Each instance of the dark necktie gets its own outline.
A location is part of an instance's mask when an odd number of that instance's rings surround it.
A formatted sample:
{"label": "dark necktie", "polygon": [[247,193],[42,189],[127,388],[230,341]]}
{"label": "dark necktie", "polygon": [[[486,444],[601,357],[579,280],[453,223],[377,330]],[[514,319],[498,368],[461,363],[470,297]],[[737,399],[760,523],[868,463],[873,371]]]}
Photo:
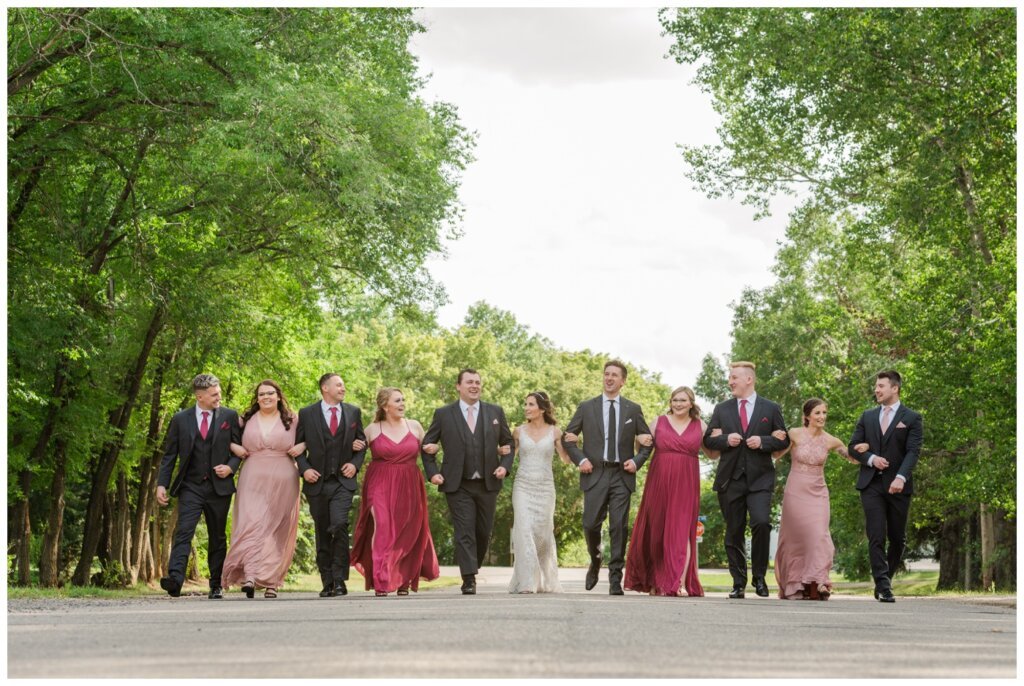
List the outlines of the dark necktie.
{"label": "dark necktie", "polygon": [[615,405],[615,400],[610,400],[608,419],[608,435],[607,460],[613,462],[617,462],[617,423]]}
{"label": "dark necktie", "polygon": [[338,408],[334,407],[329,408],[331,414],[331,418],[329,428],[332,436],[336,435],[339,424],[337,412],[338,412]]}

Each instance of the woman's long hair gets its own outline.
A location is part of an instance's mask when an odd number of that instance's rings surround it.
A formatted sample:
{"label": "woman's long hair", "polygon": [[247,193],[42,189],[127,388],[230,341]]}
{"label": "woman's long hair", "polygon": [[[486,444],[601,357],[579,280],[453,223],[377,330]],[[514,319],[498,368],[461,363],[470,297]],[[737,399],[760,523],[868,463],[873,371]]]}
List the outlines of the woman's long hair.
{"label": "woman's long hair", "polygon": [[274,381],[269,379],[265,379],[257,384],[253,391],[253,399],[251,405],[244,413],[242,417],[243,423],[247,421],[260,410],[258,391],[261,386],[269,386],[275,389],[278,396],[277,407],[282,422],[286,430],[290,429],[290,426],[294,416],[288,405],[287,401],[280,386]]}

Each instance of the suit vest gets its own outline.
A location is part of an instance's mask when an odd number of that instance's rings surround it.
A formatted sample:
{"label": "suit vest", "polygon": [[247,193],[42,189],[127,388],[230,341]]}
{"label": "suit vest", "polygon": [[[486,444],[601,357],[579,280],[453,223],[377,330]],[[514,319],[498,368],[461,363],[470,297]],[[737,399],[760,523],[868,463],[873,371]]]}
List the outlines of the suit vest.
{"label": "suit vest", "polygon": [[213,428],[207,431],[207,436],[204,440],[198,430],[193,444],[191,457],[185,479],[193,483],[199,483],[213,476],[212,466]]}
{"label": "suit vest", "polygon": [[343,443],[345,434],[345,411],[339,407],[339,423],[336,434],[332,436],[326,418],[321,411],[320,415],[325,441],[325,452],[324,477],[328,478],[333,475],[338,479],[342,462]]}

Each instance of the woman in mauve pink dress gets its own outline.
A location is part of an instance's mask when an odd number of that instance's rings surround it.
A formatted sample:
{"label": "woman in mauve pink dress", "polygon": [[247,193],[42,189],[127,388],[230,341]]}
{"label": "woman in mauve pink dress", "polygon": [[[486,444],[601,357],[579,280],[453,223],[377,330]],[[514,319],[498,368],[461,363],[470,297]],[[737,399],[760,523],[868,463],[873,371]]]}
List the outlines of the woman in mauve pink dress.
{"label": "woman in mauve pink dress", "polygon": [[277,597],[277,590],[282,586],[294,554],[299,513],[299,477],[293,457],[304,452],[304,444],[295,444],[298,416],[290,410],[278,383],[268,379],[257,384],[251,406],[240,418],[243,428],[241,445],[232,444],[232,452],[245,458],[239,474],[232,518],[232,530],[229,550],[224,564],[222,581],[225,588],[239,583],[249,599],[253,597],[256,588],[264,588],[267,599]]}
{"label": "woman in mauve pink dress", "polygon": [[803,406],[803,427],[792,428],[789,433],[790,446],[785,450],[776,453],[772,456],[778,458],[792,450],[792,465],[785,485],[774,570],[781,599],[797,599],[827,600],[832,592],[832,583],[829,577],[834,555],[834,546],[829,531],[830,517],[829,492],[824,479],[824,466],[830,451],[835,451],[854,464],[858,464],[856,460],[850,457],[843,441],[824,431],[827,414],[827,404],[819,398],[811,398]]}
{"label": "woman in mauve pink dress", "polygon": [[405,399],[400,389],[388,387],[378,391],[376,418],[365,430],[372,457],[364,479],[361,505],[352,546],[352,565],[364,576],[366,590],[374,589],[376,596],[385,596],[395,591],[401,596],[417,590],[420,578],[431,580],[439,577],[439,567],[430,531],[424,477],[417,464],[424,430],[418,421],[405,419]]}

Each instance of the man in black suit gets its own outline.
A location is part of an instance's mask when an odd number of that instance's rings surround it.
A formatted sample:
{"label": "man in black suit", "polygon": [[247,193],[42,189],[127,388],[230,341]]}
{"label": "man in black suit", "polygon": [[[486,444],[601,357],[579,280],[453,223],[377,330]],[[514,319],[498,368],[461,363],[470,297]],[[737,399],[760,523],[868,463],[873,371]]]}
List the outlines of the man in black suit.
{"label": "man in black suit", "polygon": [[[635,440],[638,436],[651,434],[640,406],[619,394],[626,382],[627,372],[625,365],[616,359],[605,363],[603,378],[603,394],[581,403],[563,433],[563,445],[580,472],[580,486],[584,496],[583,529],[591,561],[586,577],[586,589],[590,590],[596,585],[602,560],[601,529],[607,514],[610,534],[609,591],[610,595],[623,595],[621,584],[628,533],[630,502],[636,487],[636,473],[650,455],[652,447],[642,447],[634,454]],[[576,443],[581,432],[584,440],[582,450]]]}
{"label": "man in black suit", "polygon": [[[221,575],[227,549],[226,526],[232,495],[235,491],[234,476],[241,459],[231,453],[231,443],[241,443],[238,415],[234,410],[220,407],[221,395],[219,380],[211,374],[199,374],[191,381],[196,404],[175,414],[170,421],[157,483],[156,498],[161,507],[169,504],[169,494],[178,498],[178,517],[168,564],[168,576],[161,578],[160,585],[172,598],[180,596],[195,530],[201,515],[205,517],[208,534],[209,599],[222,599]],[[175,464],[181,460],[176,477],[172,480]]]}
{"label": "man in black suit", "polygon": [[734,397],[715,406],[704,437],[705,446],[722,453],[712,489],[717,493],[726,526],[725,544],[733,588],[729,598],[744,598],[747,581],[747,568],[745,552],[745,533],[748,517],[751,531],[751,554],[752,582],[757,595],[766,598],[769,594],[766,579],[771,528],[771,497],[775,481],[775,473],[772,452],[788,448],[789,438],[779,439],[771,435],[774,430],[786,431],[781,409],[777,404],[756,394],[755,365],[749,362],[733,362],[730,366],[729,385]]}
{"label": "man in black suit", "polygon": [[[456,559],[463,579],[462,593],[468,595],[476,594],[476,573],[484,561],[494,521],[497,498],[514,459],[512,452],[513,438],[503,410],[500,406],[480,401],[482,379],[476,370],[466,368],[459,372],[456,387],[460,400],[435,410],[432,421],[423,438],[422,457],[427,479],[446,495],[454,530]],[[440,448],[444,457],[439,470],[435,456]]]}
{"label": "man in black suit", "polygon": [[296,444],[305,443],[306,450],[296,458],[304,482],[303,488],[315,526],[316,560],[322,583],[321,597],[346,596],[349,571],[349,517],[353,499],[358,487],[355,477],[365,458],[366,441],[359,407],[343,402],[347,390],[340,374],[330,372],[322,375],[319,382],[322,399],[299,410],[299,423],[296,432]]}
{"label": "man in black suit", "polygon": [[[891,577],[899,568],[906,541],[906,528],[913,488],[912,471],[918,459],[923,440],[923,423],[921,415],[900,403],[901,377],[897,371],[884,371],[877,374],[874,393],[879,406],[865,411],[859,419],[849,445],[849,451],[861,464],[856,486],[859,491],[865,515],[871,565],[875,586],[874,597],[883,602],[895,602],[891,587]],[[888,537],[888,552],[884,547]]]}

